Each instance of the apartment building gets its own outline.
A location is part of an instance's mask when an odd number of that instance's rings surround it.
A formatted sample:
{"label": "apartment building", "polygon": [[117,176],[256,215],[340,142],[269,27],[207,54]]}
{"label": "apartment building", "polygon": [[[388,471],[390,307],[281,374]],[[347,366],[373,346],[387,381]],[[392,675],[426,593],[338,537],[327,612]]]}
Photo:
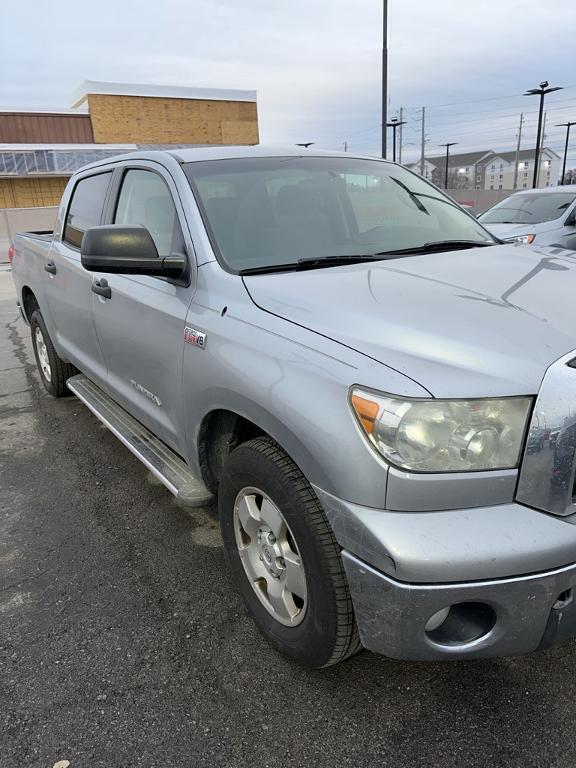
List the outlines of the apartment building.
{"label": "apartment building", "polygon": [[[492,150],[484,150],[479,152],[454,154],[449,157],[448,176],[448,188],[455,190],[506,190],[532,188],[534,168],[534,150],[521,150],[518,154],[518,170],[515,187],[515,174],[516,152],[496,152]],[[552,186],[557,185],[560,171],[560,157],[552,149],[544,148],[540,154],[539,162],[538,187]],[[424,164],[425,168],[424,177],[441,187],[444,186],[446,163],[446,156],[427,157]],[[420,174],[420,162],[407,166]]]}
{"label": "apartment building", "polygon": [[[534,169],[534,150],[523,150],[518,153],[518,166],[515,186],[515,173],[516,151],[500,153],[490,158],[486,166],[484,182],[484,189],[521,189],[532,188]],[[539,162],[538,187],[557,186],[560,173],[560,157],[552,149],[545,148],[540,153]]]}

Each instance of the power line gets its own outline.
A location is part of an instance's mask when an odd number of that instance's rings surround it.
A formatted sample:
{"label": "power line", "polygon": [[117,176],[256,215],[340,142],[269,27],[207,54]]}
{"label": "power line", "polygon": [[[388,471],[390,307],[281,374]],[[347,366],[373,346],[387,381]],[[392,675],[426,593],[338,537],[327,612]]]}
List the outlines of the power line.
{"label": "power line", "polygon": [[[508,118],[517,118],[518,114],[518,110],[503,115],[496,112],[492,113],[490,117],[466,120],[447,121],[451,131],[464,135],[477,132],[473,129],[480,123],[504,120]],[[351,134],[347,134],[347,140],[375,132],[381,130],[381,122],[370,127],[356,131]],[[432,124],[428,123],[430,131],[439,130],[443,130],[445,126],[443,116],[432,114]],[[571,103],[567,106],[561,107],[551,107],[547,112],[554,113],[576,109],[576,99],[567,99]],[[415,117],[409,118],[409,122],[414,123],[414,125],[407,124],[406,129],[419,130],[420,118]],[[537,110],[524,113],[527,118],[538,115]],[[506,126],[487,132],[490,133],[509,130]],[[471,132],[466,128],[463,129],[459,126],[473,126]],[[531,127],[529,119],[525,123],[527,128]],[[488,135],[483,129],[482,136]],[[434,108],[426,107],[429,110]]]}
{"label": "power line", "polygon": [[[477,122],[481,122],[494,119],[504,119],[507,117],[513,117],[517,118],[518,114],[518,110],[516,110],[507,114],[491,113],[489,117],[480,118],[474,119],[474,113],[468,113],[472,119],[468,120],[457,120],[453,122],[444,121],[444,116],[440,115],[433,116],[444,124],[456,125],[460,123]],[[576,106],[576,99],[571,99],[569,105],[560,107],[551,106],[548,111],[552,112],[553,111],[557,112],[572,109]],[[531,112],[525,112],[529,115],[537,115],[539,111],[535,110]]]}
{"label": "power line", "polygon": [[[505,99],[516,98],[522,95],[515,92],[515,94],[506,96],[490,97],[480,99],[464,101],[447,103],[438,105],[426,105],[427,109],[435,107],[452,106],[462,104],[475,103],[479,103],[485,101],[491,101]],[[564,86],[562,90],[568,90],[576,88],[576,85],[569,86]]]}
{"label": "power line", "polygon": [[[442,117],[446,117],[456,115],[467,114],[496,113],[501,110],[507,110],[515,107],[512,105],[507,105],[500,108],[492,108],[485,110],[466,110],[454,112],[442,113]],[[558,104],[570,101],[574,101],[575,96],[569,96],[571,97],[561,99],[555,98],[553,103]],[[430,105],[427,108],[431,110],[439,109],[434,105]],[[517,108],[521,107],[520,102]]]}
{"label": "power line", "polygon": [[[437,111],[435,107],[427,107],[431,112],[435,112],[442,120],[454,117],[483,114],[495,115],[510,111],[517,114],[518,110],[522,108],[522,104],[517,105],[510,105],[497,109],[486,109],[484,110],[472,109],[455,112],[445,113]],[[554,104],[558,104],[566,102],[573,102],[576,100],[576,96],[574,96],[569,99],[561,100],[554,100]]]}

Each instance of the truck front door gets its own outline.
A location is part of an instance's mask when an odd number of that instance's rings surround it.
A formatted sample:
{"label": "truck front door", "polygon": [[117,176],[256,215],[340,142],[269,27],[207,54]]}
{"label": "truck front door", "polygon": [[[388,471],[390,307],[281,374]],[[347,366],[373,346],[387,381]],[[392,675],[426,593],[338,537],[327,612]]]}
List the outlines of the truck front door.
{"label": "truck front door", "polygon": [[[106,280],[109,297],[92,293],[94,320],[108,370],[107,389],[115,400],[179,453],[184,453],[182,373],[185,319],[192,296],[192,288],[166,279],[153,277],[94,273],[94,281]],[[158,164],[141,161],[140,167],[123,166],[118,172],[122,175],[116,201],[111,206],[113,222],[126,225],[144,225],[152,235],[160,257],[186,252],[182,225],[180,220],[181,210],[173,180]]]}

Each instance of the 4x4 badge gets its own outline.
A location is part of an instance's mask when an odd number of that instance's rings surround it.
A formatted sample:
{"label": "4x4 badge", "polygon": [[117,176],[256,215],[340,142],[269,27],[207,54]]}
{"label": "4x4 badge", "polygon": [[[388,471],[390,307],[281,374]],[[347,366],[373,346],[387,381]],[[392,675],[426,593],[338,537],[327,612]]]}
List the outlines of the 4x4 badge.
{"label": "4x4 badge", "polygon": [[184,339],[185,343],[193,344],[205,350],[207,337],[205,333],[192,328],[187,325],[184,330]]}

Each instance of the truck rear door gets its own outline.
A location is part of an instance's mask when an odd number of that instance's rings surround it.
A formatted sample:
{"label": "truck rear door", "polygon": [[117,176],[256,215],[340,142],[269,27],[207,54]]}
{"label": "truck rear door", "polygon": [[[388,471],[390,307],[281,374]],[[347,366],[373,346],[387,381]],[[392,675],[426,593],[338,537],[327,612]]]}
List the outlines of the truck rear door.
{"label": "truck rear door", "polygon": [[56,232],[48,261],[45,265],[46,297],[54,326],[54,332],[59,350],[84,373],[101,386],[106,386],[106,365],[96,333],[92,313],[92,275],[82,268],[80,257],[80,245],[85,229],[101,223],[106,199],[112,177],[112,171],[97,172],[93,170],[77,178],[68,201],[61,233]]}

